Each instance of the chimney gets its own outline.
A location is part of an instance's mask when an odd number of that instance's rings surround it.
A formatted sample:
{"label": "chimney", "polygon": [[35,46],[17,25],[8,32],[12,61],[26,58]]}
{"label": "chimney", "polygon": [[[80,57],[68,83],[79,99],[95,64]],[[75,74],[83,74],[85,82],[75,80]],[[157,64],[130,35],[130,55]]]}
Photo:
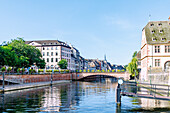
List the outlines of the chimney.
{"label": "chimney", "polygon": [[168,19],[170,22],[170,15]]}

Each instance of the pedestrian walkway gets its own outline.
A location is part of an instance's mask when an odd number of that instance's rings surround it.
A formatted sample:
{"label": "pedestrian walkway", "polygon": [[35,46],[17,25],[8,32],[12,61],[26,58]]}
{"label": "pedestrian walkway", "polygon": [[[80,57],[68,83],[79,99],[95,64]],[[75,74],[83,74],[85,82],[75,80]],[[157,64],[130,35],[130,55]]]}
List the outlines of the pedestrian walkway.
{"label": "pedestrian walkway", "polygon": [[[46,86],[51,85],[51,82],[39,82],[35,83],[29,83],[25,84],[11,85],[5,86],[4,91],[4,92],[18,90],[32,88]],[[68,80],[61,80],[59,81],[53,81],[52,84],[55,84],[68,83],[72,81]],[[0,92],[3,92],[3,90],[4,89],[0,88]]]}

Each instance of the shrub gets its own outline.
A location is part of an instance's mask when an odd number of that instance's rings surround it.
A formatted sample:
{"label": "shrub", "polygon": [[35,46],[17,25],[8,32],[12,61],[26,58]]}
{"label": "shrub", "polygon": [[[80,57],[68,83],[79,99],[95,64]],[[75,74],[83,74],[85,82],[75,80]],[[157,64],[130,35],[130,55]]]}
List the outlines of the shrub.
{"label": "shrub", "polygon": [[85,68],[83,71],[84,72],[86,72]]}
{"label": "shrub", "polygon": [[105,72],[104,68],[102,71],[103,72]]}
{"label": "shrub", "polygon": [[39,69],[38,72],[43,72],[43,69]]}
{"label": "shrub", "polygon": [[17,70],[17,73],[20,73],[21,71],[21,69],[19,67]]}
{"label": "shrub", "polygon": [[46,70],[46,72],[52,72],[52,70]]}
{"label": "shrub", "polygon": [[94,72],[94,70],[91,71]]}
{"label": "shrub", "polygon": [[35,69],[33,69],[33,73],[36,73]]}
{"label": "shrub", "polygon": [[69,73],[69,70],[66,70],[67,73]]}
{"label": "shrub", "polygon": [[112,70],[112,72],[115,72],[115,70]]}
{"label": "shrub", "polygon": [[22,73],[26,72],[25,71],[25,68],[22,68]]}
{"label": "shrub", "polygon": [[7,69],[4,67],[2,67],[1,70],[3,72]]}
{"label": "shrub", "polygon": [[54,72],[59,72],[59,70],[54,70]]}
{"label": "shrub", "polygon": [[122,71],[118,69],[117,72],[121,72]]}
{"label": "shrub", "polygon": [[66,71],[64,70],[60,70],[61,73],[64,73]]}
{"label": "shrub", "polygon": [[8,73],[12,70],[11,67],[8,67],[7,71]]}
{"label": "shrub", "polygon": [[125,72],[125,70],[123,69],[120,71]]}
{"label": "shrub", "polygon": [[76,72],[79,72],[77,69]]}
{"label": "shrub", "polygon": [[82,72],[82,70],[78,71],[81,72]]}
{"label": "shrub", "polygon": [[97,72],[102,72],[99,70],[97,70]]}
{"label": "shrub", "polygon": [[32,73],[32,69],[29,69],[29,73],[31,74]]}
{"label": "shrub", "polygon": [[89,68],[88,71],[89,72],[90,72]]}
{"label": "shrub", "polygon": [[110,72],[110,70],[107,70],[107,72]]}

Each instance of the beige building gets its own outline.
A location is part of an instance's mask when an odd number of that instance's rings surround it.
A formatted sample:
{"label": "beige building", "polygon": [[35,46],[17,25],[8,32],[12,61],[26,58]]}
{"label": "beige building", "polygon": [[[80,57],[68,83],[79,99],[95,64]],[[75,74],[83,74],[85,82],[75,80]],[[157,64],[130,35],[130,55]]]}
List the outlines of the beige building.
{"label": "beige building", "polygon": [[148,75],[147,74],[152,72],[156,73],[166,71],[168,71],[170,66],[170,21],[150,21],[152,22],[148,22],[148,24],[143,28],[142,33],[141,53],[141,78],[142,80],[146,80],[148,79]]}
{"label": "beige building", "polygon": [[71,64],[71,47],[64,42],[57,40],[40,40],[36,41],[26,41],[26,45],[27,44],[34,46],[40,50],[42,54],[42,58],[45,60],[46,64],[46,69],[57,69],[59,68],[58,63],[61,59],[66,59],[68,63],[68,65],[67,69],[74,69]]}

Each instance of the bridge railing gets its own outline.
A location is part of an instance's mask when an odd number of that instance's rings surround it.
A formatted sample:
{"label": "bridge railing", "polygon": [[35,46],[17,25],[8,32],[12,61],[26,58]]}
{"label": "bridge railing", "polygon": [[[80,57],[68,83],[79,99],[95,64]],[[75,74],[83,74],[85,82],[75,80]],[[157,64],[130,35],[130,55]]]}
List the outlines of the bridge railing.
{"label": "bridge railing", "polygon": [[120,70],[116,69],[112,70],[95,70],[86,69],[82,70],[77,70],[75,71],[80,73],[83,72],[87,72],[98,73],[102,72],[101,73],[105,72],[105,73],[109,72],[107,73],[114,72],[125,72],[125,70],[124,69]]}

